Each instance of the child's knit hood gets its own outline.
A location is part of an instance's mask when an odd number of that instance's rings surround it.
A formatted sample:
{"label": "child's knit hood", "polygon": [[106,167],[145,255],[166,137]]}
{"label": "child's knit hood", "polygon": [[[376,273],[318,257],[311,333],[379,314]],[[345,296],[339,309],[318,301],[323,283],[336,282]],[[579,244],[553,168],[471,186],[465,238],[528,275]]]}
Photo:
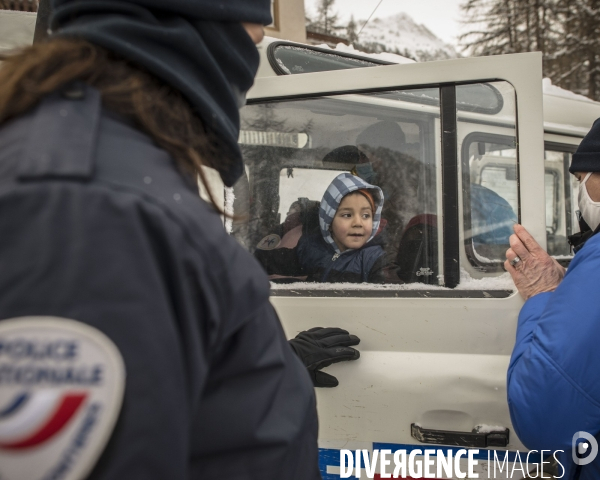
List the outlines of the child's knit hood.
{"label": "child's knit hood", "polygon": [[341,253],[330,232],[330,227],[332,223],[336,212],[343,198],[350,193],[361,189],[365,189],[369,190],[373,197],[376,207],[373,217],[373,229],[367,243],[375,237],[379,227],[384,198],[382,190],[379,187],[369,184],[359,177],[348,173],[342,173],[333,180],[327,189],[322,199],[319,210],[319,222],[321,233],[325,241],[332,246],[336,253]]}

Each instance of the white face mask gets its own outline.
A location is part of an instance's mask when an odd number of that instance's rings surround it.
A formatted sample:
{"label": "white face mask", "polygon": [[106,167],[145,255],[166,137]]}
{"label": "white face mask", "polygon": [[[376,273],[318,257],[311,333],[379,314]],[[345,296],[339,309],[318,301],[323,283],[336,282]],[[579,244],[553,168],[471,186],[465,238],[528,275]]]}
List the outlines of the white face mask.
{"label": "white face mask", "polygon": [[600,225],[600,202],[594,202],[590,197],[587,188],[585,184],[593,172],[589,172],[585,177],[579,186],[578,203],[580,211],[584,220],[593,231]]}

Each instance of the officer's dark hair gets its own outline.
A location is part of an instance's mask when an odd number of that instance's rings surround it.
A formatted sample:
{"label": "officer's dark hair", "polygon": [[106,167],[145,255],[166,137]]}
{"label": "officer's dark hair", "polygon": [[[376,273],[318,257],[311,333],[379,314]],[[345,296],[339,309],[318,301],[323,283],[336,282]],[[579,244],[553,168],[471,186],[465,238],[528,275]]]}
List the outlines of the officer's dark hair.
{"label": "officer's dark hair", "polygon": [[137,128],[150,135],[157,144],[173,156],[184,173],[199,178],[208,193],[211,203],[219,213],[224,214],[222,207],[218,205],[208,185],[202,166],[212,167],[214,161],[222,164],[228,160],[218,137],[206,129],[188,101],[177,91],[144,69],[136,66],[105,49],[83,40],[52,39],[26,48],[15,54],[0,54],[0,118],[0,125],[25,113],[36,106],[45,96],[76,80],[83,81],[100,91],[105,108],[134,122]]}

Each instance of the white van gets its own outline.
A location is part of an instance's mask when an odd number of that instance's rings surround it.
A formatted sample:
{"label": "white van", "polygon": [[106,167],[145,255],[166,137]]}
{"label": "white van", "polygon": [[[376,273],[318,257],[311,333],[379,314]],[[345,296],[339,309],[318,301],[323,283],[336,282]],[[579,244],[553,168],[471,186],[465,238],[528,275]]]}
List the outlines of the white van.
{"label": "white van", "polygon": [[[244,219],[228,222],[228,230],[260,260],[294,246],[300,234],[314,228],[315,206],[336,174],[354,169],[356,159],[346,153],[359,145],[366,131],[371,132],[371,147],[390,151],[378,181],[395,210],[387,212],[393,252],[403,284],[344,284],[308,282],[293,266],[276,271],[271,264],[272,299],[289,337],[315,326],[337,326],[361,337],[361,358],[356,362],[337,364],[327,369],[341,381],[337,389],[317,389],[320,424],[321,472],[325,480],[340,478],[340,449],[420,449],[446,445],[481,450],[476,458],[487,459],[487,450],[526,451],[513,430],[507,405],[505,376],[514,341],[518,314],[523,302],[502,266],[512,224],[518,220],[566,266],[572,256],[566,237],[577,231],[577,186],[568,172],[571,155],[600,113],[600,104],[556,89],[549,94],[542,95],[541,55],[537,53],[393,65],[370,58],[267,38],[260,47],[262,66],[241,115],[240,141],[246,162],[246,176],[225,195],[225,204]],[[394,138],[384,138],[391,130],[378,127],[396,123]],[[480,474],[488,467],[482,462]]]}

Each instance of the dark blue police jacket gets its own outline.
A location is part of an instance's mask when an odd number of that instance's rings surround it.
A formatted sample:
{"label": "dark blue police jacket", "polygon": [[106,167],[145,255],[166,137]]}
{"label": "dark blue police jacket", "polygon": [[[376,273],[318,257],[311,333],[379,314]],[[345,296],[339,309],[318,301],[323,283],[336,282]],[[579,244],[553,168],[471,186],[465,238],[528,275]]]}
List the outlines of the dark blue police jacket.
{"label": "dark blue police jacket", "polygon": [[105,333],[121,351],[127,373],[124,404],[107,447],[89,479],[274,479],[318,479],[317,423],[313,388],[307,372],[287,343],[276,313],[269,302],[269,282],[258,263],[225,233],[220,217],[198,195],[196,187],[178,172],[171,157],[147,136],[101,108],[99,92],[85,86],[83,99],[67,99],[55,92],[30,113],[2,126],[0,135],[0,319],[34,315],[65,317],[89,324]]}

